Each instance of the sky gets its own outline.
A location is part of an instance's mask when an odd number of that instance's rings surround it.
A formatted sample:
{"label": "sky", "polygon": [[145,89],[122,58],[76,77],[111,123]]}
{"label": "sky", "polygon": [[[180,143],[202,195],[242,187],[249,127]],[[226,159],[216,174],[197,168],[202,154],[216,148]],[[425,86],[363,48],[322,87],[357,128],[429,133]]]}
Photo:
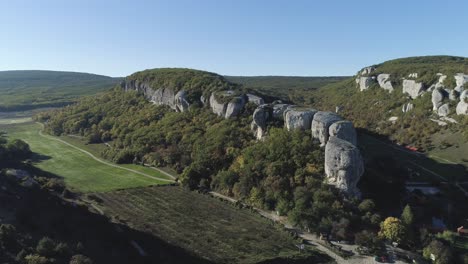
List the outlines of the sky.
{"label": "sky", "polygon": [[87,72],[117,77],[124,76],[143,69],[166,67],[184,67],[210,71],[225,75],[246,75],[333,76],[355,74],[360,68],[395,58],[429,55],[445,55],[468,56],[468,1],[396,0],[389,1],[331,0],[163,0],[144,1],[63,0],[0,0],[0,70],[26,70],[33,69]]}

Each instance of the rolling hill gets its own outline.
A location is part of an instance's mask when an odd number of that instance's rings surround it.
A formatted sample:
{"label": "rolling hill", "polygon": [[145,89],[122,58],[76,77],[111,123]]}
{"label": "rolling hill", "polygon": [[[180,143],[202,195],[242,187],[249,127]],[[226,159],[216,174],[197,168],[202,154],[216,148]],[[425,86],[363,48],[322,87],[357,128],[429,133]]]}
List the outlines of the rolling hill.
{"label": "rolling hill", "polygon": [[11,111],[31,109],[43,107],[62,106],[73,102],[81,96],[90,95],[112,88],[120,79],[106,76],[85,73],[52,71],[26,70],[24,71],[0,71],[0,111]]}
{"label": "rolling hill", "polygon": [[303,95],[309,91],[315,90],[324,86],[341,81],[350,77],[337,76],[331,77],[312,77],[290,76],[225,76],[226,79],[234,83],[242,84],[245,88],[258,91],[264,95],[280,98],[285,101],[292,101],[297,104],[303,104],[305,103]]}

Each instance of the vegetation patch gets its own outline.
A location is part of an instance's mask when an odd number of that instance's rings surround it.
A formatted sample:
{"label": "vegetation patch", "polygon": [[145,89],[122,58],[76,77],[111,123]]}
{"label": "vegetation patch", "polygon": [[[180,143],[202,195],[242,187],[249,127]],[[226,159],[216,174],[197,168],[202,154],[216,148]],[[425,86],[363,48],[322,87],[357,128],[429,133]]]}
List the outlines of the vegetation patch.
{"label": "vegetation patch", "polygon": [[327,258],[308,247],[300,253],[296,246],[300,241],[296,240],[287,232],[283,231],[281,227],[266,219],[246,209],[239,209],[226,202],[220,201],[209,196],[187,191],[179,187],[169,186],[162,186],[122,190],[98,195],[106,213],[138,230],[151,233],[171,243],[195,253],[200,256],[216,263],[254,263],[279,258],[292,261],[301,259],[310,261],[312,256],[315,263],[328,262]]}

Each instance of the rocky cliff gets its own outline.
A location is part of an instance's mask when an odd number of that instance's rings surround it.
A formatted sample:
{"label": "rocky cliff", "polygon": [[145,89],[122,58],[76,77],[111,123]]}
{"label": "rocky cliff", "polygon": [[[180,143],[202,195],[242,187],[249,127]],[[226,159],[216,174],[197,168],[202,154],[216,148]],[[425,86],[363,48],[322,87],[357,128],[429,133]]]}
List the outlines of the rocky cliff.
{"label": "rocky cliff", "polygon": [[[360,192],[356,189],[356,184],[362,174],[362,160],[356,145],[356,132],[351,122],[344,120],[336,114],[329,112],[321,112],[313,109],[275,102],[267,105],[260,96],[244,92],[233,85],[223,81],[222,77],[210,73],[193,71],[171,69],[169,70],[153,70],[149,72],[132,75],[122,81],[121,88],[127,91],[136,91],[143,94],[148,100],[158,105],[166,105],[176,111],[183,112],[188,110],[191,105],[200,105],[209,109],[215,114],[226,119],[238,116],[246,110],[245,106],[249,103],[257,106],[252,115],[251,129],[258,140],[264,139],[267,135],[268,123],[272,121],[284,123],[284,127],[290,131],[298,129],[310,132],[313,138],[317,140],[321,146],[325,148],[326,164],[326,181],[334,185],[348,195],[355,195]],[[362,83],[374,82],[372,78]],[[367,69],[366,74],[370,73],[373,69]]]}
{"label": "rocky cliff", "polygon": [[327,183],[334,185],[344,193],[350,196],[360,195],[356,185],[363,173],[363,162],[357,144],[357,134],[352,122],[343,119],[335,113],[318,111],[311,109],[305,108],[279,103],[259,105],[254,112],[251,128],[255,136],[258,140],[263,140],[267,135],[267,128],[268,122],[277,121],[284,121],[284,127],[290,131],[297,129],[310,131],[313,138],[317,140],[320,145],[325,148],[325,170]]}
{"label": "rocky cliff", "polygon": [[[355,80],[360,91],[365,91],[372,87],[375,82],[379,87],[390,92],[394,91],[396,85],[401,85],[402,91],[404,94],[408,95],[408,99],[413,100],[418,98],[427,93],[431,93],[432,98],[433,110],[437,115],[444,117],[454,112],[458,115],[466,115],[466,108],[464,100],[461,96],[468,82],[468,74],[462,73],[449,74],[439,73],[431,73],[426,68],[421,68],[422,74],[416,72],[412,72],[406,75],[401,74],[402,69],[398,69],[397,73],[384,72],[380,65],[375,66],[366,67],[357,73]],[[446,101],[459,101],[456,109],[450,109],[450,104]],[[414,107],[408,108],[404,104],[402,107],[403,112],[410,112]],[[397,84],[393,83],[391,76],[397,81]],[[408,67],[407,64],[402,64],[401,68]],[[429,83],[423,83],[428,80],[436,80]],[[420,70],[415,65],[414,71]]]}

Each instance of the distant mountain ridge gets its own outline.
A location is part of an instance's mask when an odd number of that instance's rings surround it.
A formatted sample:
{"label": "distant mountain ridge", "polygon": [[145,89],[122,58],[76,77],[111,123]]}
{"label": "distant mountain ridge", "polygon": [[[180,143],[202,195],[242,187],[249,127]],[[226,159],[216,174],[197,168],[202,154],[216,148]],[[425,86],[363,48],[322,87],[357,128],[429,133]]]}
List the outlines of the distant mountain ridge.
{"label": "distant mountain ridge", "polygon": [[74,102],[77,98],[88,95],[92,95],[111,88],[120,81],[121,78],[114,78],[106,76],[87,73],[58,71],[32,70],[15,70],[13,71],[0,71],[0,111],[10,111],[31,109],[43,107],[62,106]]}

